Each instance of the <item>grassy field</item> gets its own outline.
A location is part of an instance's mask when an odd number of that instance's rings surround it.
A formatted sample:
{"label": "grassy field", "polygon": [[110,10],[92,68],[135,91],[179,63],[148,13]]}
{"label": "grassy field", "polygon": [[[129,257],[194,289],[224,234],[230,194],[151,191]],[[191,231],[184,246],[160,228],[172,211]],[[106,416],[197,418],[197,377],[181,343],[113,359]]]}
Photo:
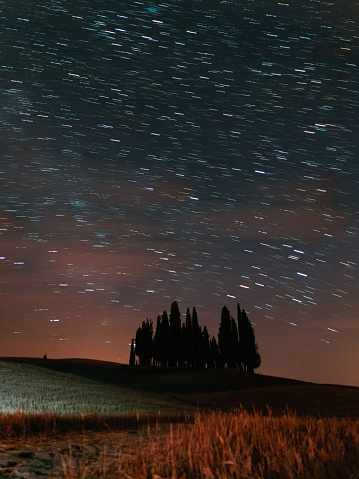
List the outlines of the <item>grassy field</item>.
{"label": "grassy field", "polygon": [[190,409],[187,405],[175,399],[149,392],[108,384],[71,374],[42,368],[31,364],[0,361],[0,390],[1,396],[0,413],[53,413],[62,415],[77,414],[105,414],[109,415],[122,414],[154,414],[159,412],[170,413]]}
{"label": "grassy field", "polygon": [[[123,413],[138,412],[156,413],[159,409],[170,412],[180,408],[196,407],[226,411],[242,408],[250,412],[265,412],[269,409],[276,414],[286,413],[288,410],[302,416],[311,415],[318,417],[359,417],[359,388],[342,386],[322,385],[256,374],[247,374],[231,370],[189,370],[131,367],[114,363],[82,359],[48,360],[32,358],[0,358],[0,386],[4,399],[0,412],[52,412],[71,413],[78,412]],[[5,367],[18,368],[15,373],[6,372]],[[37,407],[32,407],[30,402],[36,399]],[[90,396],[86,392],[89,387],[93,392]],[[28,397],[30,401],[22,401],[23,397]],[[39,401],[44,405],[42,410]]]}
{"label": "grassy field", "polygon": [[[104,453],[89,468],[83,456],[75,462],[71,456],[63,458],[62,467],[57,476],[67,479],[96,477],[112,479],[116,477],[156,479],[166,478],[207,479],[218,478],[265,479],[285,478],[312,479],[359,479],[359,388],[319,385],[259,375],[249,375],[234,371],[193,370],[189,371],[134,368],[119,364],[85,360],[49,360],[22,358],[0,358],[0,436],[3,442],[7,440],[28,441],[32,438],[84,435],[99,431],[104,434],[118,430],[125,431],[128,454],[115,456]],[[11,474],[3,475],[0,468],[0,478],[17,477]]]}
{"label": "grassy field", "polygon": [[134,455],[123,460],[108,464],[108,474],[118,477],[157,479],[163,478],[210,479],[218,478],[265,479],[345,479],[359,478],[359,423],[344,419],[340,420],[328,419],[300,418],[290,415],[275,417],[270,415],[250,414],[244,411],[229,413],[214,412],[207,414],[197,412],[192,425],[179,424],[164,435],[149,431],[147,437],[138,438]]}

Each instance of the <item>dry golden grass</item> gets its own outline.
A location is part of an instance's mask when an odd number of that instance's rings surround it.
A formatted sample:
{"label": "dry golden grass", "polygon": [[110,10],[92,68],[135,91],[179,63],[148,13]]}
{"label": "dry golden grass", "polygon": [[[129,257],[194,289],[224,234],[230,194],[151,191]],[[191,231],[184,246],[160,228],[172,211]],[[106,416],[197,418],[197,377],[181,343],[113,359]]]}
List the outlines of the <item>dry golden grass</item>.
{"label": "dry golden grass", "polygon": [[[15,442],[29,447],[41,438],[52,445],[52,439],[68,441],[80,437],[83,442],[91,442],[92,434],[97,434],[96,443],[99,448],[108,441],[109,435],[122,431],[113,445],[119,454],[100,453],[87,457],[89,450],[82,445],[75,455],[68,454],[62,457],[62,468],[55,477],[69,479],[83,478],[185,479],[359,479],[359,439],[358,388],[312,385],[273,378],[214,371],[181,371],[171,374],[167,372],[120,368],[69,360],[52,366],[68,368],[72,374],[44,369],[34,365],[0,362],[1,405],[0,412],[0,437],[3,444]],[[202,407],[202,412],[193,413],[193,404]],[[0,478],[15,477],[12,472],[7,477],[0,472]],[[99,382],[103,376],[110,384]],[[74,376],[75,370],[86,377]],[[268,404],[273,414],[266,409]],[[166,391],[172,394],[158,394]]]}
{"label": "dry golden grass", "polygon": [[166,414],[159,413],[155,414],[145,414],[147,413],[110,415],[104,414],[74,415],[66,415],[50,413],[38,414],[27,414],[23,413],[7,414],[0,414],[0,439],[4,440],[23,439],[30,439],[38,437],[49,437],[67,435],[90,432],[119,431],[128,430],[139,431],[154,424],[165,426],[170,424],[191,422],[194,416],[181,412]]}
{"label": "dry golden grass", "polygon": [[[328,419],[300,418],[290,415],[275,417],[271,415],[250,414],[242,410],[231,413],[212,412],[208,414],[196,413],[193,424],[179,424],[172,426],[165,432],[157,427],[149,428],[147,435],[131,439],[131,453],[107,461],[105,456],[101,458],[96,471],[91,471],[91,477],[147,479],[173,478],[180,479],[225,479],[229,478],[244,479],[353,479],[359,478],[359,421],[344,419]],[[73,465],[69,459],[64,462],[63,474],[66,479],[86,478],[86,468],[80,465]]]}

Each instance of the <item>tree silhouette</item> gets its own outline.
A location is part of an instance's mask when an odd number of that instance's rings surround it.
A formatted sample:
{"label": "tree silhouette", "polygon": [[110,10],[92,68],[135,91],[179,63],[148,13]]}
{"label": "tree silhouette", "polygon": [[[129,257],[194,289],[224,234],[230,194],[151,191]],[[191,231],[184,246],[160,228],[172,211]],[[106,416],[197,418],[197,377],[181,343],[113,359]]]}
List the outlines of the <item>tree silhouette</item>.
{"label": "tree silhouette", "polygon": [[261,363],[261,358],[259,354],[257,345],[255,341],[255,337],[254,330],[250,321],[244,309],[241,311],[238,303],[237,307],[238,321],[238,328],[240,343],[241,362],[245,371],[253,373],[255,369],[259,367]]}
{"label": "tree silhouette", "polygon": [[152,340],[153,332],[153,325],[151,320],[147,319],[147,321],[142,323],[142,327],[137,329],[136,336],[136,340],[135,355],[139,357],[139,361],[140,365],[150,365],[153,354],[153,338]]}
{"label": "tree silhouette", "polygon": [[233,317],[231,315],[231,341],[229,359],[231,368],[237,368],[241,369],[239,339],[237,326],[235,321]]}
{"label": "tree silhouette", "polygon": [[157,317],[156,327],[153,344],[153,352],[154,350],[153,361],[154,365],[157,366],[161,364],[163,354],[162,353],[162,349],[161,338],[162,330],[161,317],[159,314]]}
{"label": "tree silhouette", "polygon": [[154,343],[155,358],[156,364],[160,365],[163,367],[167,367],[169,358],[169,325],[168,316],[166,310],[164,310],[162,316],[158,316],[157,321]]}
{"label": "tree silhouette", "polygon": [[184,347],[185,363],[186,366],[189,367],[193,366],[194,357],[192,343],[193,343],[193,339],[192,320],[189,308],[187,308],[185,326],[183,334]]}
{"label": "tree silhouette", "polygon": [[181,356],[181,318],[179,309],[177,301],[173,301],[171,305],[170,319],[169,324],[169,342],[170,346],[169,351],[169,362],[170,366],[178,366],[180,362]]}
{"label": "tree silhouette", "polygon": [[218,337],[218,344],[220,355],[221,362],[224,367],[230,367],[231,349],[233,341],[232,341],[231,318],[230,313],[227,307],[223,306],[221,314],[221,320],[219,328]]}
{"label": "tree silhouette", "polygon": [[193,307],[192,316],[192,335],[191,348],[192,362],[192,366],[200,366],[201,360],[201,340],[202,332],[198,320],[197,312],[195,307]]}
{"label": "tree silhouette", "polygon": [[181,344],[180,351],[179,362],[178,363],[179,367],[183,367],[187,365],[186,346],[186,325],[184,322],[181,327]]}
{"label": "tree silhouette", "polygon": [[132,338],[131,345],[130,357],[129,362],[130,366],[134,366],[135,364],[135,340],[133,339]]}
{"label": "tree silhouette", "polygon": [[140,365],[142,365],[144,352],[144,344],[143,333],[142,328],[138,328],[136,332],[136,336],[135,343],[136,343],[135,350],[135,355],[138,356]]}
{"label": "tree silhouette", "polygon": [[169,366],[176,367],[236,368],[251,373],[261,365],[261,359],[255,339],[254,330],[245,310],[241,310],[238,303],[237,308],[237,323],[226,306],[222,308],[217,342],[215,337],[210,338],[206,325],[202,329],[199,324],[196,310],[193,306],[192,317],[187,307],[186,320],[182,325],[180,312],[177,301],[171,303],[170,319],[165,309],[162,315],[158,315],[154,337],[152,320],[146,319],[136,333],[136,340],[131,342],[130,365],[135,364],[135,356],[138,356],[140,365],[152,365],[165,367]]}
{"label": "tree silhouette", "polygon": [[220,356],[219,351],[218,344],[215,337],[212,337],[210,341],[210,346],[211,360],[214,368],[219,368],[221,367]]}
{"label": "tree silhouette", "polygon": [[202,334],[202,355],[201,366],[204,367],[213,367],[213,362],[211,356],[210,343],[210,339],[208,331],[206,326],[204,326]]}

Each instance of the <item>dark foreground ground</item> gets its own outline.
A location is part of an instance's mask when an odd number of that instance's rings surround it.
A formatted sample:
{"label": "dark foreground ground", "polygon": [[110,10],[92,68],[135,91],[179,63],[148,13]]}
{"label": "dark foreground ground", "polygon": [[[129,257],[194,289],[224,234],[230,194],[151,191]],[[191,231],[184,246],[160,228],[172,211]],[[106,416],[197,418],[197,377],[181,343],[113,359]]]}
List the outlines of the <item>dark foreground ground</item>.
{"label": "dark foreground ground", "polygon": [[[189,370],[131,367],[114,363],[80,359],[45,360],[36,358],[0,358],[1,364],[0,394],[3,411],[7,400],[12,407],[10,414],[0,414],[0,479],[75,478],[99,478],[114,479],[120,477],[141,479],[173,477],[192,479],[228,478],[259,479],[285,478],[290,479],[328,479],[359,478],[359,388],[330,385],[321,385],[230,370]],[[106,413],[84,414],[76,407],[85,400],[87,406],[92,398],[102,404],[109,400],[127,406],[110,416]],[[71,407],[69,415],[40,412],[52,411],[58,402],[65,401],[68,394]],[[24,404],[35,400],[37,413],[24,413]],[[143,406],[151,406],[154,415],[146,415]]]}

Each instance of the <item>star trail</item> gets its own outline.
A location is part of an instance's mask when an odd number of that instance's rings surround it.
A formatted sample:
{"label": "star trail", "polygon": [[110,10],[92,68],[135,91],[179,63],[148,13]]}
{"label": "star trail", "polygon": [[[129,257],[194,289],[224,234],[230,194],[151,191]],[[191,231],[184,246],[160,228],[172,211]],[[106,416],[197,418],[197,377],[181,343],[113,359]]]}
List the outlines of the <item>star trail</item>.
{"label": "star trail", "polygon": [[254,326],[262,360],[261,373],[319,382],[359,385],[357,362],[359,349],[359,202],[358,123],[359,89],[358,63],[359,53],[358,11],[354,6],[308,0],[302,2],[262,0],[217,1],[181,0],[157,3],[145,1],[29,0],[2,3],[1,107],[0,224],[0,356],[88,357],[128,363],[130,342],[142,320],[154,319],[176,299],[184,315],[187,307],[196,306],[200,323],[207,325],[210,335],[217,335],[221,309],[224,303],[235,316],[237,301],[247,312]]}

